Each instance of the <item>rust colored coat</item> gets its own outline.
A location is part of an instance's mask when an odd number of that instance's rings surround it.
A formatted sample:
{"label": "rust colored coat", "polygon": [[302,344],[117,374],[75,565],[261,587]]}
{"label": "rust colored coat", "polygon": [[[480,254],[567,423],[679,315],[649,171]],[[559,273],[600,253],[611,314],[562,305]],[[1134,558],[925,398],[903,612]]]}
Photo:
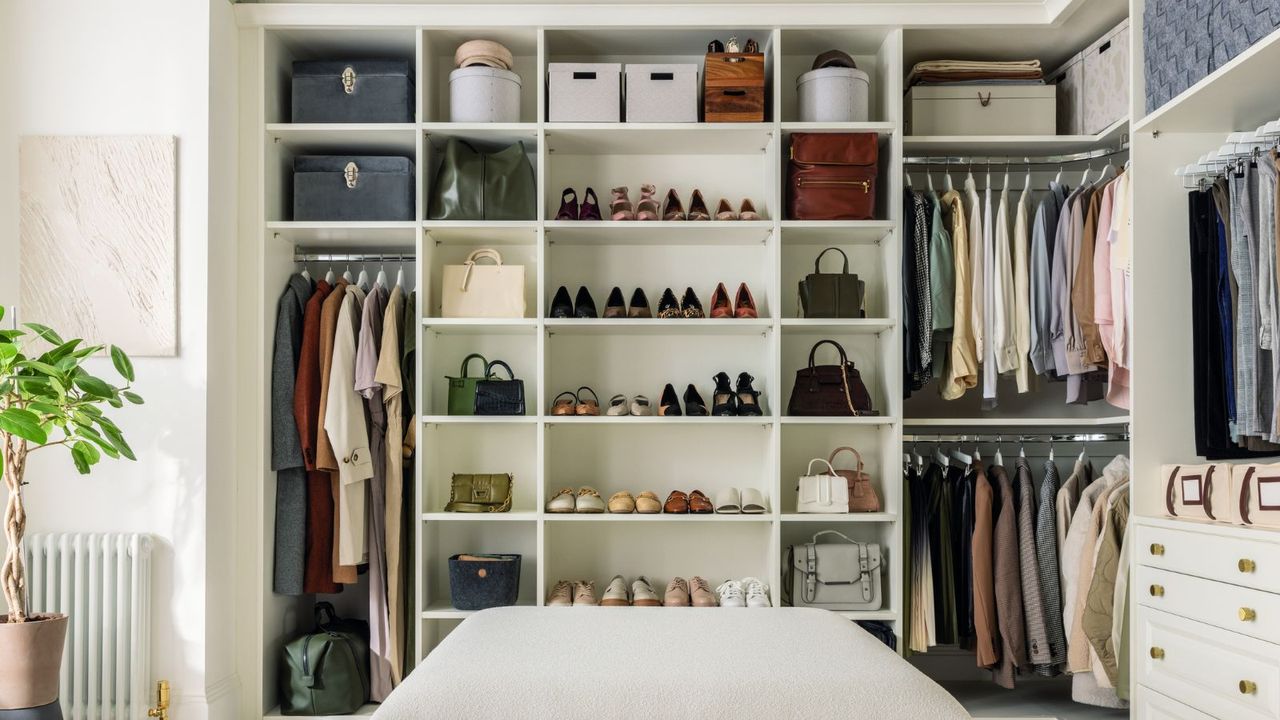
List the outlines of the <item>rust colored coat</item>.
{"label": "rust colored coat", "polygon": [[329,472],[317,468],[317,451],[318,435],[322,434],[319,424],[320,390],[320,345],[322,305],[333,289],[324,279],[316,283],[315,291],[305,307],[303,319],[302,347],[295,387],[293,410],[300,435],[307,474],[308,500],[306,532],[306,560],[304,578],[304,593],[336,593],[342,588],[334,580],[332,560],[334,507],[330,484]]}

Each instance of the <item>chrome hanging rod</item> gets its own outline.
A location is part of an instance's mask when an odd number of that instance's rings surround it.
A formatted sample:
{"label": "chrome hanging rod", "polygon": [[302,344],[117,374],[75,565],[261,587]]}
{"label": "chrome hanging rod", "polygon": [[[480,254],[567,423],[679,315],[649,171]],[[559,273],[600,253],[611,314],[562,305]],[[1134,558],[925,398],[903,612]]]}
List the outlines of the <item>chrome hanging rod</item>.
{"label": "chrome hanging rod", "polygon": [[999,433],[981,434],[903,434],[903,441],[909,443],[965,443],[970,442],[990,444],[1011,443],[1065,443],[1088,442],[1130,442],[1130,435],[1127,431],[1119,433],[1074,433],[1031,435],[1007,435]]}
{"label": "chrome hanging rod", "polygon": [[996,166],[1057,165],[1094,160],[1129,153],[1129,145],[1126,141],[1117,147],[1071,154],[1039,156],[1009,155],[1003,156],[925,156],[905,157],[903,161],[904,165],[958,166]]}
{"label": "chrome hanging rod", "polygon": [[414,254],[396,253],[310,253],[299,251],[294,254],[294,263],[337,262],[355,262],[359,263],[376,262],[413,262],[417,259]]}

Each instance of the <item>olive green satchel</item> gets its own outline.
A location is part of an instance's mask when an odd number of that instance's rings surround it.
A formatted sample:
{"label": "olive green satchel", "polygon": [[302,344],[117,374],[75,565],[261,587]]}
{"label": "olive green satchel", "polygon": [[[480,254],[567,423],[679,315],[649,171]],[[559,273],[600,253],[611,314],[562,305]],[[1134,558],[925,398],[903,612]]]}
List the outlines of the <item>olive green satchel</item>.
{"label": "olive green satchel", "polygon": [[464,140],[449,137],[442,154],[441,165],[429,189],[428,218],[432,220],[536,220],[536,183],[534,170],[521,140],[495,152],[485,152]]}
{"label": "olive green satchel", "polygon": [[511,507],[512,476],[508,474],[452,474],[450,499],[444,509],[448,512],[470,512],[474,513],[495,512],[508,512]]}
{"label": "olive green satchel", "polygon": [[[448,383],[448,415],[455,416],[470,416],[475,414],[475,401],[478,383],[492,376],[488,375],[489,362],[481,354],[473,353],[464,358],[461,365],[461,377],[446,376]],[[483,376],[468,376],[468,365],[472,359],[480,359]]]}

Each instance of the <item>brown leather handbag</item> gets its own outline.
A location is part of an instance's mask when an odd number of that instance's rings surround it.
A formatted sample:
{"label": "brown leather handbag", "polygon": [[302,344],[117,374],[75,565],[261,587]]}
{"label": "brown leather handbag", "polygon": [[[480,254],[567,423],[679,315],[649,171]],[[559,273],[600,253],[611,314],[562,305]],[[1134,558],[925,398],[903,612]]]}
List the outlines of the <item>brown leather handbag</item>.
{"label": "brown leather handbag", "polygon": [[878,136],[874,133],[793,133],[788,164],[788,189],[787,208],[788,218],[794,220],[865,220],[874,218],[876,203],[876,185],[878,170]]}
{"label": "brown leather handbag", "polygon": [[[824,339],[815,344],[810,350],[808,366],[798,370],[788,405],[788,414],[794,416],[857,416],[878,414],[873,410],[871,397],[856,368],[841,345],[831,339]],[[835,347],[839,354],[840,365],[815,365],[816,350],[825,343]]]}
{"label": "brown leather handbag", "polygon": [[879,497],[874,488],[869,474],[864,471],[864,463],[859,451],[846,445],[833,450],[827,462],[834,467],[835,458],[840,452],[847,451],[853,453],[856,459],[856,470],[835,469],[836,474],[846,479],[848,490],[848,512],[879,512],[881,508]]}

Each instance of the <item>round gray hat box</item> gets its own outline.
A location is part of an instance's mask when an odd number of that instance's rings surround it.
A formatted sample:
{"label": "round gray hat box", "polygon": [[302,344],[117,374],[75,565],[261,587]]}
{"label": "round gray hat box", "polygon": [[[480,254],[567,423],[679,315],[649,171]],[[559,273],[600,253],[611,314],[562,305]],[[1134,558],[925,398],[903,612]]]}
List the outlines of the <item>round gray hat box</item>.
{"label": "round gray hat box", "polygon": [[510,71],[484,66],[475,66],[452,70],[450,74],[450,122],[480,122],[513,123],[520,121],[520,104],[521,80],[519,75]]}
{"label": "round gray hat box", "polygon": [[832,67],[813,70],[803,73],[797,80],[799,118],[800,122],[864,122],[868,120],[869,80],[867,73],[855,68]]}

